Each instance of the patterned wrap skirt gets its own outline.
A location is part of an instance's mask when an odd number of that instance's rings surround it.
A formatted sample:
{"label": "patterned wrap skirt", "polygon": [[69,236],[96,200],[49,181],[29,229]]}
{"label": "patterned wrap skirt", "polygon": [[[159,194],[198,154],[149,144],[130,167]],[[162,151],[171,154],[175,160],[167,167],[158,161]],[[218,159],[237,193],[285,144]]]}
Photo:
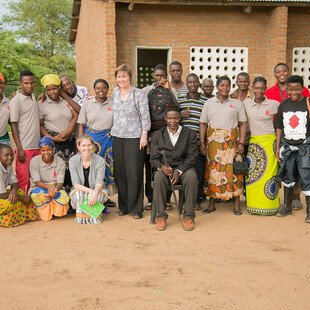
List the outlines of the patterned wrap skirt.
{"label": "patterned wrap skirt", "polygon": [[48,194],[48,190],[40,187],[36,187],[31,190],[30,196],[33,202],[37,209],[39,216],[42,221],[47,221],[51,220],[53,215],[59,217],[65,216],[69,208],[69,202],[70,198],[64,189],[58,191],[54,198],[51,198]]}
{"label": "patterned wrap skirt", "polygon": [[[29,221],[35,221],[40,219],[37,213],[36,209],[34,205],[25,205],[23,202],[19,201],[13,204],[7,199],[0,199],[0,226],[5,227],[15,227],[24,224]],[[25,196],[25,194],[22,190],[18,190],[17,193],[20,196]]]}
{"label": "patterned wrap skirt", "polygon": [[247,211],[252,214],[267,215],[274,215],[277,211],[280,205],[279,194],[279,186],[276,181],[276,177],[278,169],[278,165],[275,152],[276,138],[274,134],[269,134],[265,135],[253,136],[251,137],[247,156],[247,160],[249,164],[249,169],[246,178],[246,193]]}
{"label": "patterned wrap skirt", "polygon": [[[70,194],[71,200],[71,204],[72,208],[76,210],[76,217],[74,223],[85,224],[100,224],[103,220],[102,214],[97,217],[99,218],[94,218],[84,212],[80,209],[80,207],[83,203],[87,197],[88,194],[84,192],[77,190],[72,190]],[[98,195],[98,200],[96,201],[102,204],[106,202],[107,198],[107,194],[103,191]]]}
{"label": "patterned wrap skirt", "polygon": [[237,175],[233,173],[233,162],[235,155],[237,143],[239,136],[239,132],[238,128],[229,130],[223,129],[216,129],[209,127],[207,129],[207,156],[205,176],[205,185],[204,191],[206,195],[212,198],[217,198],[225,200],[228,200],[234,197],[239,197],[243,192],[243,175]]}
{"label": "patterned wrap skirt", "polygon": [[85,134],[89,135],[94,141],[95,147],[94,152],[104,158],[105,164],[105,182],[107,186],[109,186],[115,183],[114,176],[114,163],[113,154],[112,141],[113,139],[110,134],[110,129],[106,130],[96,131],[86,127],[85,130]]}

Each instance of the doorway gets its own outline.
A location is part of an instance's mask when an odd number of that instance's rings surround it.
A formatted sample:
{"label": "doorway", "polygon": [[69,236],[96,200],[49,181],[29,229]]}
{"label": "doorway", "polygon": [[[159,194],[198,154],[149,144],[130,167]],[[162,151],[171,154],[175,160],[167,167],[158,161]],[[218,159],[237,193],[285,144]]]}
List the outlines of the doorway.
{"label": "doorway", "polygon": [[138,88],[142,88],[153,83],[153,79],[152,74],[154,67],[158,64],[164,64],[166,67],[171,61],[171,48],[160,47],[136,47],[136,67],[137,71],[136,82]]}

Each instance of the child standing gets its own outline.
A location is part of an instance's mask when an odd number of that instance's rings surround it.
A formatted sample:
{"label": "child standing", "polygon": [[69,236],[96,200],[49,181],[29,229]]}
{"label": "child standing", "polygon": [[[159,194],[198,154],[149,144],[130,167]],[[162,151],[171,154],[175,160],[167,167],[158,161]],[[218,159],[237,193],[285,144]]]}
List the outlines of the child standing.
{"label": "child standing", "polygon": [[303,78],[297,75],[293,75],[287,81],[288,85],[287,90],[289,98],[283,101],[279,107],[275,122],[276,132],[276,152],[277,158],[280,164],[280,168],[278,174],[278,178],[282,183],[284,187],[284,204],[277,213],[277,216],[282,217],[292,213],[292,202],[295,182],[299,179],[302,191],[306,197],[307,210],[306,223],[310,223],[310,143],[309,100],[307,103],[307,98],[302,95],[303,87]]}

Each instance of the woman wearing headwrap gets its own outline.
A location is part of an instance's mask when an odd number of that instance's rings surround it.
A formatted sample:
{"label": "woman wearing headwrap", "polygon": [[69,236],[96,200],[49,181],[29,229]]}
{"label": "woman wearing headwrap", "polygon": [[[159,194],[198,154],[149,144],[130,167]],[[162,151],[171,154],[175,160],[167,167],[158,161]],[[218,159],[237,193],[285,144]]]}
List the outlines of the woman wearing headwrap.
{"label": "woman wearing headwrap", "polygon": [[[95,148],[95,153],[103,157],[105,162],[105,177],[106,185],[110,188],[114,185],[113,160],[112,138],[110,134],[110,130],[113,124],[113,118],[112,101],[107,96],[109,89],[109,85],[107,81],[103,79],[97,79],[93,85],[96,96],[90,98],[83,103],[78,119],[78,133],[80,137],[84,132],[93,139]],[[114,202],[110,201],[108,206],[115,206]]]}
{"label": "woman wearing headwrap", "polygon": [[76,122],[79,115],[72,109],[67,100],[73,100],[70,98],[64,99],[59,95],[60,91],[60,87],[61,79],[56,75],[52,74],[48,74],[41,79],[41,83],[46,92],[46,101],[39,103],[40,121],[41,136],[50,136],[55,144],[55,155],[56,155],[63,159],[66,164],[66,172],[64,181],[64,185],[68,193],[72,185],[68,165],[69,160],[76,152],[74,133]]}
{"label": "woman wearing headwrap", "polygon": [[46,136],[41,139],[39,145],[41,154],[31,159],[30,164],[31,186],[30,195],[37,209],[39,216],[42,221],[47,221],[51,220],[53,215],[59,217],[66,215],[69,207],[69,196],[63,188],[63,184],[65,175],[65,162],[59,157],[54,154],[54,143],[51,137]]}
{"label": "woman wearing headwrap", "polygon": [[9,102],[8,98],[5,97],[4,92],[4,85],[5,79],[2,73],[0,71],[0,143],[10,145],[10,140],[9,135],[7,131],[7,126],[9,122],[10,111],[9,108]]}
{"label": "woman wearing headwrap", "polygon": [[14,159],[14,154],[12,148],[8,145],[4,144],[0,144],[0,226],[5,227],[15,227],[24,224],[29,221],[34,221],[39,219],[36,209],[32,203],[30,197],[25,195],[25,194],[22,190],[18,188],[18,183],[12,167],[12,163]]}

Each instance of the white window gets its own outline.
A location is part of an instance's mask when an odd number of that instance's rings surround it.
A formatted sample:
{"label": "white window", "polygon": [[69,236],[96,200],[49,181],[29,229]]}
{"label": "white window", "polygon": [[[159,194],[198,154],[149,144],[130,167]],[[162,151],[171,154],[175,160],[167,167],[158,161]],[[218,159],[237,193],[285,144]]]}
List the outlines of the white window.
{"label": "white window", "polygon": [[237,74],[241,72],[247,72],[248,68],[248,48],[244,47],[226,47],[218,46],[202,47],[194,46],[190,48],[190,72],[196,73],[201,80],[205,78],[211,78],[215,84],[217,77],[224,75],[228,76],[232,82],[232,89],[236,89],[236,83],[235,83]]}
{"label": "white window", "polygon": [[310,47],[302,47],[298,48],[293,48],[293,57],[292,74],[294,75],[298,75],[303,76],[304,80],[304,86],[308,88],[310,88]]}

